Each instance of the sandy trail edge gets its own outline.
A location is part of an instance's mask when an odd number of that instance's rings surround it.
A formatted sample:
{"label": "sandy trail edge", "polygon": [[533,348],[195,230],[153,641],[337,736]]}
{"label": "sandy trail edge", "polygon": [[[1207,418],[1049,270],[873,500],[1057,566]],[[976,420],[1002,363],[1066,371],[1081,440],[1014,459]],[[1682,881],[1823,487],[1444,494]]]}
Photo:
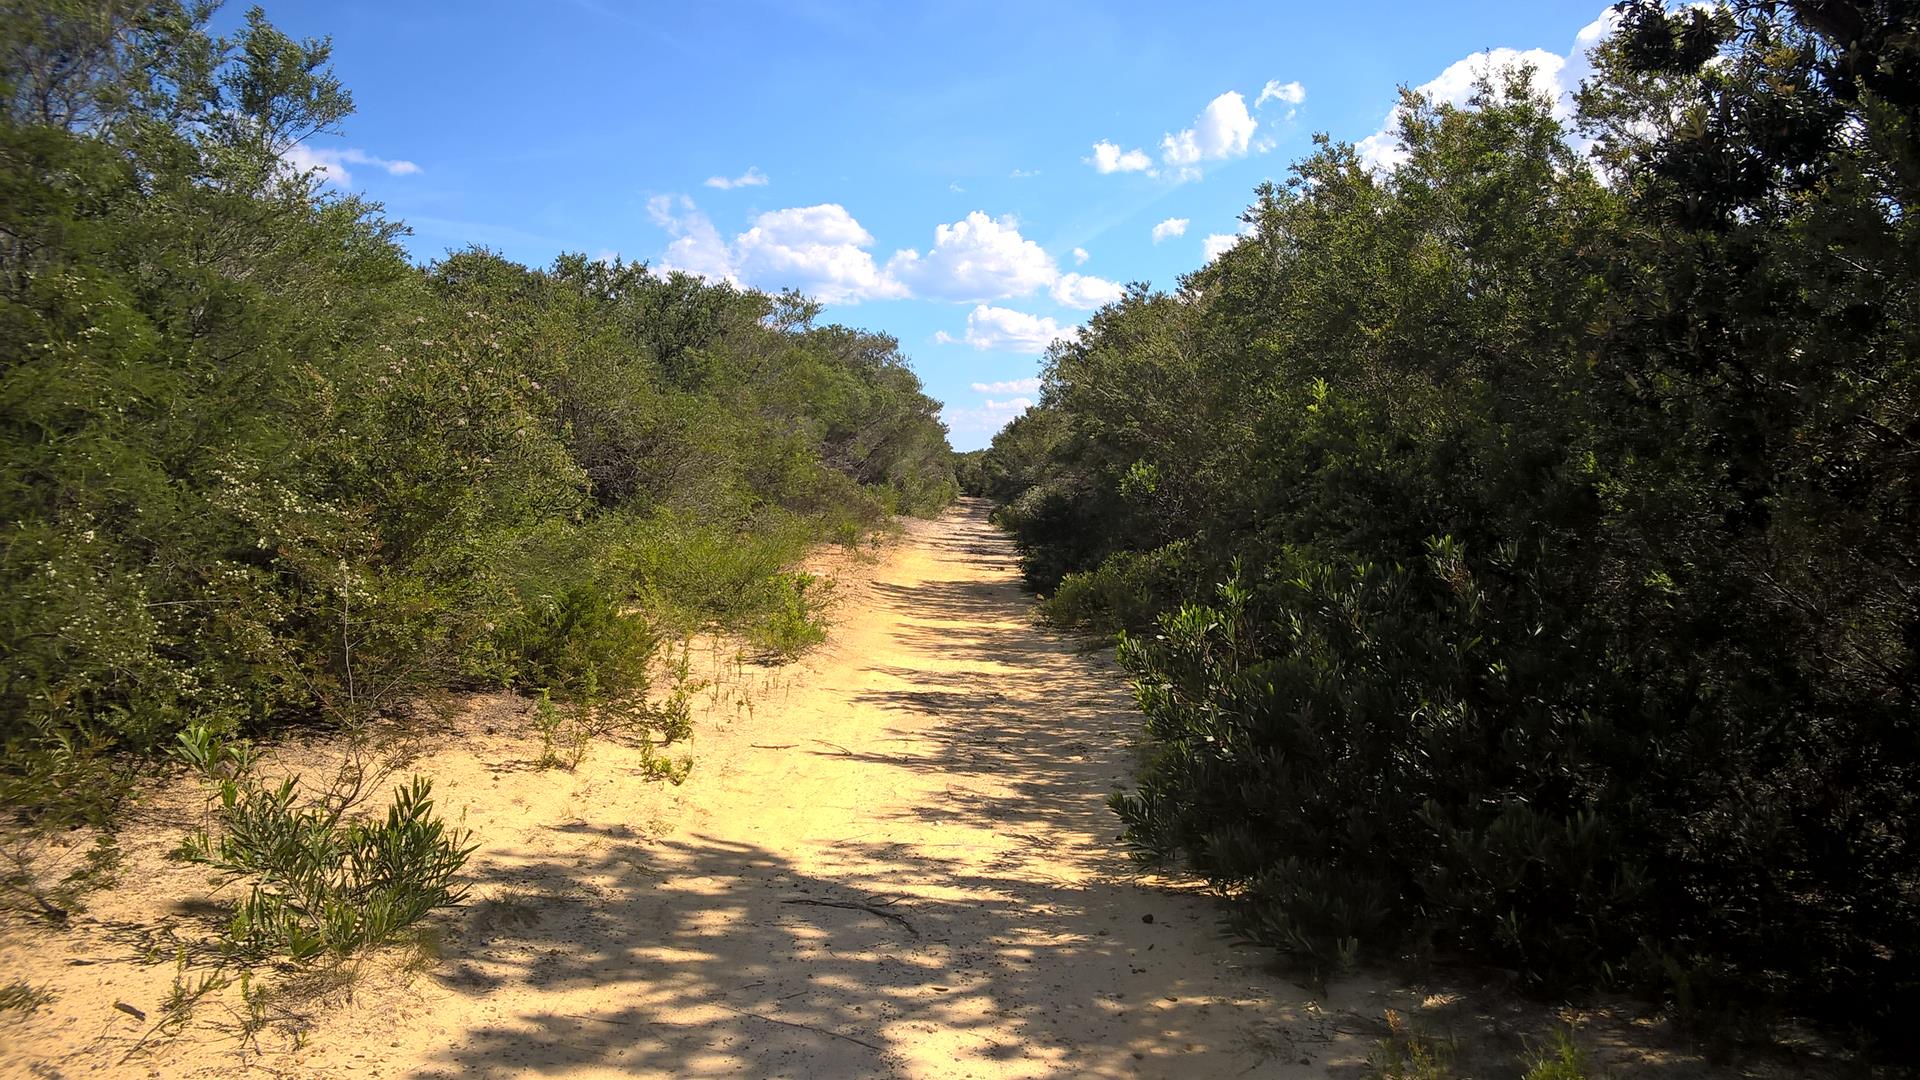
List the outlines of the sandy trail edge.
{"label": "sandy trail edge", "polygon": [[151,826],[126,833],[127,873],[72,931],[0,933],[0,964],[61,996],[34,1018],[0,1022],[0,1074],[223,1076],[251,1066],[282,1076],[1210,1077],[1360,1075],[1385,1006],[1444,1008],[1452,998],[1366,979],[1346,980],[1321,999],[1268,972],[1264,951],[1232,945],[1217,929],[1218,908],[1188,885],[1138,876],[1118,848],[1105,796],[1124,779],[1139,718],[1112,663],[1032,624],[1009,544],[969,502],[930,522],[914,522],[876,565],[842,568],[833,639],[800,665],[761,674],[716,660],[694,747],[698,765],[685,787],[643,782],[630,749],[599,744],[576,773],[530,770],[525,717],[500,698],[479,701],[409,767],[435,777],[443,805],[481,838],[471,903],[442,921],[438,962],[422,967],[376,956],[344,990],[277,1001],[257,1053],[246,1053],[215,1020],[125,1057],[146,1026],[112,1007],[122,1000],[154,1013],[174,974],[171,963],[153,963],[156,912],[182,934],[205,925],[205,881],[163,858],[191,804],[188,792],[150,805]]}

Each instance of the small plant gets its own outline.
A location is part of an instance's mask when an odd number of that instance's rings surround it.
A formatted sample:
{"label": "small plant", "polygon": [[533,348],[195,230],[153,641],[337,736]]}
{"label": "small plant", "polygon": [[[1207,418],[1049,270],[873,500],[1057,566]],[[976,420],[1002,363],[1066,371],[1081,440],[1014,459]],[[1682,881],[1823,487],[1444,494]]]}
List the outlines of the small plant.
{"label": "small plant", "polygon": [[677,786],[685,782],[693,766],[693,758],[685,755],[671,759],[665,755],[657,753],[650,742],[642,742],[642,772],[648,779],[665,780]]}
{"label": "small plant", "polygon": [[665,701],[651,707],[651,720],[667,744],[686,740],[692,736],[691,704],[693,696],[708,687],[708,680],[691,679],[690,641],[682,639],[679,649],[674,655],[669,671],[672,681],[672,689]]}
{"label": "small plant", "polygon": [[819,616],[826,590],[817,576],[802,572],[775,575],[768,581],[773,594],[767,612],[750,634],[753,643],[766,651],[783,659],[791,660],[807,649],[825,640],[826,632]]}
{"label": "small plant", "polygon": [[1529,1061],[1522,1080],[1589,1080],[1592,1075],[1585,1051],[1575,1042],[1569,1030],[1556,1031],[1554,1044],[1551,1048],[1535,1053]]}
{"label": "small plant", "polygon": [[583,761],[593,733],[585,721],[586,706],[579,704],[561,706],[554,703],[548,690],[542,689],[534,703],[533,724],[541,739],[541,755],[537,763],[540,768],[560,768],[571,772]]}
{"label": "small plant", "polygon": [[214,868],[225,879],[249,885],[222,937],[229,952],[246,959],[278,954],[298,962],[348,954],[362,947],[389,942],[431,911],[459,903],[466,890],[455,879],[473,850],[467,832],[448,829],[434,813],[430,781],[420,776],[397,788],[382,823],[347,819],[348,805],[336,800],[300,805],[296,777],[268,787],[253,774],[258,757],[248,741],[226,741],[201,722],[181,733],[176,754],[200,772],[210,790],[218,837],[203,829],[187,837],[177,854],[187,860]]}
{"label": "small plant", "polygon": [[219,969],[191,974],[186,950],[183,946],[176,955],[175,972],[167,995],[160,1005],[161,1018],[155,1025],[154,1032],[164,1036],[176,1034],[191,1020],[195,1007],[204,999],[223,990],[232,983],[232,978]]}
{"label": "small plant", "polygon": [[1379,1043],[1368,1059],[1375,1073],[1382,1080],[1452,1080],[1457,1047],[1452,1039],[1435,1040],[1414,1030],[1399,1012],[1389,1009],[1385,1015],[1389,1035]]}

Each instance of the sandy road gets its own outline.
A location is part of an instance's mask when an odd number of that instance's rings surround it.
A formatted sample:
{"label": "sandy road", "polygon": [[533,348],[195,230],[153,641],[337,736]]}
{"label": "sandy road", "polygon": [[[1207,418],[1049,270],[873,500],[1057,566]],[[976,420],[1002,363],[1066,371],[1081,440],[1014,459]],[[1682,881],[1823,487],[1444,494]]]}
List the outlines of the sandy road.
{"label": "sandy road", "polygon": [[[911,528],[907,538],[838,612],[833,643],[802,686],[704,757],[671,834],[654,840],[608,840],[577,872],[607,891],[599,904],[542,922],[568,960],[514,973],[532,991],[490,1022],[444,1030],[449,1044],[423,1064],[425,1075],[544,1074],[981,1077],[1270,1075],[1360,1053],[1296,988],[1258,972],[1258,956],[1225,943],[1206,899],[1138,883],[1114,844],[1116,823],[1103,801],[1124,773],[1137,717],[1112,666],[1032,626],[1009,545],[972,505]],[[1282,1018],[1297,1040],[1284,1057],[1249,1049]],[[582,833],[607,833],[617,823],[585,821]],[[866,903],[893,918],[825,903]]]}
{"label": "sandy road", "polygon": [[[364,977],[347,999],[303,1009],[299,1044],[272,1046],[254,1062],[282,1075],[762,1077],[1319,1076],[1362,1061],[1370,1043],[1350,1013],[1262,970],[1263,954],[1223,938],[1212,903],[1188,889],[1137,877],[1118,847],[1106,796],[1124,777],[1138,717],[1111,663],[1033,625],[1009,545],[974,504],[916,524],[877,563],[847,577],[831,641],[745,717],[701,723],[694,776],[680,789],[635,781],[617,753],[599,751],[572,776],[500,766],[520,750],[478,731],[418,761],[487,846],[473,859],[474,901],[452,918],[436,964],[423,974]],[[25,1051],[90,1036],[95,1052],[36,1055],[42,1076],[128,1071],[162,1075],[227,1074],[239,1059],[214,1037],[191,1035],[120,1064],[91,1026],[126,1022],[110,1013],[42,1031]]]}

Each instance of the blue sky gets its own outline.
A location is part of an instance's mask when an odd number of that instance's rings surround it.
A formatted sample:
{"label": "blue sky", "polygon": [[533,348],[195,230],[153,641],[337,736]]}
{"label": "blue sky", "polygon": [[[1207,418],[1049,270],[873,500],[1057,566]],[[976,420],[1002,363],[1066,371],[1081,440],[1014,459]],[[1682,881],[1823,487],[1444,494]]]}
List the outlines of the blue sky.
{"label": "blue sky", "polygon": [[637,259],[768,289],[796,286],[830,302],[825,318],[894,334],[946,414],[957,449],[978,447],[1031,397],[1045,340],[1071,331],[1126,281],[1170,287],[1233,233],[1257,183],[1282,176],[1320,130],[1389,162],[1391,141],[1379,137],[1402,83],[1459,98],[1475,69],[1524,55],[1567,87],[1582,73],[1581,51],[1602,29],[1603,0],[1443,5],[1409,2],[1210,4],[623,3],[618,0],[456,4],[268,1],[267,16],[289,34],[333,37],[336,67],[359,108],[341,136],[316,138],[298,156],[340,186],[368,194],[413,228],[408,247],[423,262],[475,243],[539,267],[564,250]]}

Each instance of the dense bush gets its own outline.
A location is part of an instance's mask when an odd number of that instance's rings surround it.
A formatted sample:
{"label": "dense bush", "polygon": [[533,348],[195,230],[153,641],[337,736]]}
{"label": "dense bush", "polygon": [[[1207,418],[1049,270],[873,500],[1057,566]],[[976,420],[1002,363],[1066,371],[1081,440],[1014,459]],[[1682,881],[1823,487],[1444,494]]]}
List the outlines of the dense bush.
{"label": "dense bush", "polygon": [[1152,628],[1123,646],[1152,737],[1138,788],[1115,803],[1144,856],[1182,861],[1240,897],[1250,930],[1321,963],[1398,950],[1490,960],[1541,986],[1618,986],[1660,994],[1686,1012],[1761,1020],[1786,1009],[1910,1053],[1920,990],[1920,855],[1911,842],[1920,781],[1920,473],[1920,384],[1913,361],[1920,245],[1908,214],[1920,172],[1919,22],[1900,5],[1795,3],[1678,10],[1629,2],[1581,100],[1582,154],[1523,72],[1493,76],[1466,108],[1403,100],[1400,163],[1378,174],[1329,141],[1247,210],[1248,236],[1170,294],[1134,292],[1050,354],[1041,402],[972,467],[1062,622]]}
{"label": "dense bush", "polygon": [[570,255],[539,271],[475,249],[417,268],[394,241],[403,226],[287,167],[288,149],[344,118],[352,102],[327,69],[327,43],[287,39],[254,11],[232,39],[211,37],[200,5],[45,0],[0,11],[0,750],[0,801],[34,811],[98,790],[95,763],[163,746],[194,721],[236,731],[301,718],[351,723],[450,684],[506,685],[607,698],[640,690],[657,640],[704,624],[779,625],[782,642],[799,642],[789,564],[809,542],[856,537],[890,512],[930,513],[955,494],[950,455],[935,409],[890,337],[814,323],[820,308],[794,295],[772,296]]}

